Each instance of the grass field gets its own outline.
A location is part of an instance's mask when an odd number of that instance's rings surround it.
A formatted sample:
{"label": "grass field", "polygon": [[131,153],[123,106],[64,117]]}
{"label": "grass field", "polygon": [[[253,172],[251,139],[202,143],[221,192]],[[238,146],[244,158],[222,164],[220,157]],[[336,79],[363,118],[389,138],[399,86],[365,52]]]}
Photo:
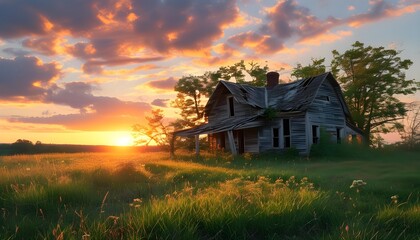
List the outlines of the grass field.
{"label": "grass field", "polygon": [[[420,239],[420,158],[418,153],[400,152],[376,152],[348,158],[329,157],[308,159],[288,157],[260,156],[247,156],[233,160],[230,156],[206,154],[199,159],[180,152],[175,160],[169,160],[167,153],[152,153],[136,154],[123,151],[112,153],[55,154],[10,156],[0,157],[0,239]],[[363,180],[353,184],[353,180]]]}

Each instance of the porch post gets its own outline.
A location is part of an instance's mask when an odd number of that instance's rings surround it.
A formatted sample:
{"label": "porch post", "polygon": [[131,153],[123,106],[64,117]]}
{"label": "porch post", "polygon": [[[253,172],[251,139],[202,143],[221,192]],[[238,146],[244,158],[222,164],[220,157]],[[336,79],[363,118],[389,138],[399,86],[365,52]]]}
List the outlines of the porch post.
{"label": "porch post", "polygon": [[229,144],[232,155],[235,156],[237,155],[236,147],[235,144],[232,130],[228,130],[230,131],[227,131]]}
{"label": "porch post", "polygon": [[197,135],[199,134],[195,135],[195,147],[196,155],[198,158],[199,154],[199,150],[200,152],[199,147],[199,135]]}

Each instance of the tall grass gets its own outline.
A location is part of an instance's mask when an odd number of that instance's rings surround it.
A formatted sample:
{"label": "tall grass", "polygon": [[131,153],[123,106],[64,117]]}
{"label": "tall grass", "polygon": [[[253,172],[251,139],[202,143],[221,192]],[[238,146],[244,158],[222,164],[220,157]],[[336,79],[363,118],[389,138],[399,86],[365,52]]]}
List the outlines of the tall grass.
{"label": "tall grass", "polygon": [[[390,154],[370,153],[361,157],[350,156],[344,160],[328,156],[312,159],[300,159],[295,157],[263,156],[248,156],[234,159],[219,153],[213,154],[203,154],[200,158],[192,157],[187,153],[178,154],[177,160],[169,160],[167,153],[137,154],[121,152],[117,154],[88,153],[80,154],[52,154],[5,157],[0,157],[0,239],[312,239],[417,239],[420,235],[420,177],[418,173],[420,163],[415,155],[403,152]],[[368,183],[355,189],[349,187],[354,179],[361,179]],[[398,160],[392,159],[395,155],[399,156]]]}

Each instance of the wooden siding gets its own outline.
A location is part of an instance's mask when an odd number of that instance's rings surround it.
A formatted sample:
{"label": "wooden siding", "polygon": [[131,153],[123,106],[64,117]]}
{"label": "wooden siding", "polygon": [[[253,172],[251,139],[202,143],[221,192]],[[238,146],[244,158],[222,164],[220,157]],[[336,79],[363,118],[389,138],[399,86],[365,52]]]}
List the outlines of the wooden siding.
{"label": "wooden siding", "polygon": [[307,137],[306,131],[305,116],[300,116],[302,117],[298,117],[290,118],[291,130],[291,148],[294,148],[298,150],[300,154],[306,154],[307,148],[307,144],[306,135]]}
{"label": "wooden siding", "polygon": [[[264,126],[259,128],[258,133],[259,131],[259,151],[262,152],[266,151],[271,150],[273,149],[272,142],[272,137],[273,139],[272,132],[272,128],[274,127],[279,128],[279,131],[281,131],[281,123],[279,117],[275,119],[267,122]],[[280,141],[282,141],[281,136],[280,134]],[[281,142],[279,146],[282,146]]]}
{"label": "wooden siding", "polygon": [[[247,129],[239,130],[233,132],[235,147],[238,152],[239,148],[239,144],[240,140],[239,137],[243,135],[244,148],[244,152],[255,153],[259,153],[259,149],[258,128],[251,128]],[[229,143],[228,135],[225,131],[221,133],[211,135],[212,139],[212,143],[214,147],[219,149],[222,148],[227,151],[231,151]],[[241,130],[242,134],[238,134]]]}
{"label": "wooden siding", "polygon": [[230,118],[238,118],[249,117],[258,114],[258,109],[246,104],[242,104],[238,102],[234,99],[234,116],[230,116],[229,113],[229,106],[227,100],[228,97],[233,96],[226,91],[225,93],[221,95],[217,102],[213,107],[208,118],[208,122],[219,121],[224,120]]}
{"label": "wooden siding", "polygon": [[258,128],[252,128],[248,129],[244,129],[244,132],[245,152],[254,153],[258,153],[259,151],[259,145],[258,132]]}
{"label": "wooden siding", "polygon": [[[318,126],[328,132],[331,136],[331,141],[336,141],[337,135],[337,128],[345,129],[345,115],[342,107],[337,95],[328,81],[324,81],[324,82],[320,87],[316,96],[314,100],[310,105],[307,112],[307,123],[309,124],[308,129],[311,129],[311,126],[314,125]],[[307,131],[308,143],[308,149],[312,143],[312,131]],[[328,96],[330,101],[321,100],[316,97],[323,97]]]}

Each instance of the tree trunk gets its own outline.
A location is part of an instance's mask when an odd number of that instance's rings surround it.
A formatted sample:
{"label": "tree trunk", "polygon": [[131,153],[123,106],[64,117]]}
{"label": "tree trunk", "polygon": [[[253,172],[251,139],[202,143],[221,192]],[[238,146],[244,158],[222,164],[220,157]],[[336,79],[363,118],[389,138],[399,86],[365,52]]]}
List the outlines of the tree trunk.
{"label": "tree trunk", "polygon": [[170,139],[170,159],[174,159],[175,155],[175,138],[176,138],[175,134],[172,134],[171,138]]}

